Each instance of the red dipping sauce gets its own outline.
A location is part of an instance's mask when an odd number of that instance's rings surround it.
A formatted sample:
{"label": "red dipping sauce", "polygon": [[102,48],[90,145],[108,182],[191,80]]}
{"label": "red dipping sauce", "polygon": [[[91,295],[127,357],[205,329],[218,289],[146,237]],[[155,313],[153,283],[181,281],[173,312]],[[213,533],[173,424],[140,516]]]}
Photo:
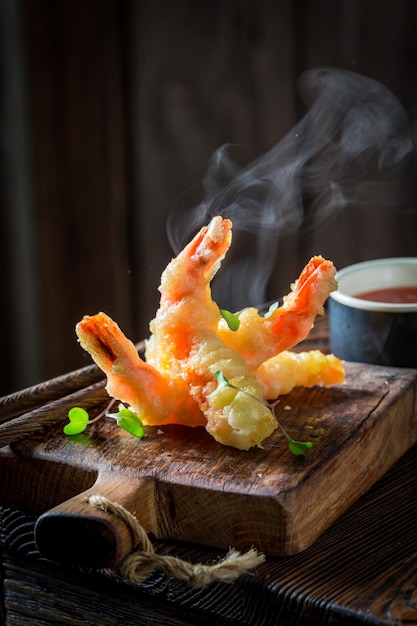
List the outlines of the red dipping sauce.
{"label": "red dipping sauce", "polygon": [[387,303],[410,304],[417,303],[417,285],[415,286],[403,286],[386,288],[369,291],[354,295],[356,297],[364,300]]}

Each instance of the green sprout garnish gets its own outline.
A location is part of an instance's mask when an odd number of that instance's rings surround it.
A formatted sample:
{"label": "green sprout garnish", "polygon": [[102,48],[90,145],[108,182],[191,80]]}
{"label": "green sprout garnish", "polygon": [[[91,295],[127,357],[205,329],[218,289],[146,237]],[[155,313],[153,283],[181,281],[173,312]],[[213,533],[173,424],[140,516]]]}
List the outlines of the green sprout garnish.
{"label": "green sprout garnish", "polygon": [[84,409],[79,407],[72,407],[68,413],[69,423],[66,424],[63,430],[65,434],[70,435],[74,435],[82,433],[90,422],[89,416],[88,412]]}
{"label": "green sprout garnish", "polygon": [[218,385],[216,390],[213,393],[213,395],[216,395],[220,393],[223,389],[227,387],[232,388],[236,388],[224,377],[223,372],[219,370],[215,372],[215,377],[217,381]]}
{"label": "green sprout garnish", "polygon": [[104,417],[109,417],[115,419],[119,427],[125,430],[131,434],[139,438],[143,438],[144,434],[143,424],[139,416],[130,409],[120,404],[118,413],[108,413],[110,408],[116,400],[112,399],[105,409],[98,415],[94,419],[90,419],[88,412],[84,409],[80,407],[72,407],[68,413],[69,422],[64,426],[63,431],[66,435],[75,435],[84,432],[89,424],[91,424]]}
{"label": "green sprout garnish", "polygon": [[289,448],[292,453],[297,456],[304,455],[307,450],[312,448],[314,444],[310,441],[305,442],[297,441],[287,437],[287,439],[289,444]]}
{"label": "green sprout garnish", "polygon": [[230,330],[235,331],[239,330],[240,324],[239,314],[235,313],[235,314],[225,309],[220,309],[220,312],[222,316],[225,320]]}
{"label": "green sprout garnish", "polygon": [[139,438],[143,438],[144,434],[143,424],[139,416],[130,409],[125,407],[121,408],[118,413],[111,414],[107,413],[107,417],[110,417],[116,420],[118,426],[125,430],[131,434]]}
{"label": "green sprout garnish", "polygon": [[274,409],[277,403],[277,401],[271,404],[236,386],[229,382],[222,372],[223,371],[216,371],[215,375],[218,385],[215,391],[213,392],[212,397],[214,397],[226,388],[232,388],[245,394],[271,409],[277,421],[278,426],[288,443],[289,449],[294,455],[301,456],[305,454],[305,452],[313,447],[313,443],[310,441],[305,442],[293,440],[280,423],[276,416]]}
{"label": "green sprout garnish", "polygon": [[264,318],[267,319],[271,316],[278,307],[279,303],[277,302],[273,302],[275,303],[271,304],[267,312],[265,313]]}

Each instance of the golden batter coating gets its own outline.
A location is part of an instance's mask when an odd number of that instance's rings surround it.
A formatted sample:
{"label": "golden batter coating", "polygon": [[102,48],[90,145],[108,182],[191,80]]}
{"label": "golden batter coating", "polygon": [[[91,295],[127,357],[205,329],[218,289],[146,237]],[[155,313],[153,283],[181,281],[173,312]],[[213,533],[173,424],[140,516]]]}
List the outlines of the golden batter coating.
{"label": "golden batter coating", "polygon": [[[280,307],[263,318],[254,307],[239,312],[240,327],[234,331],[228,327],[216,303],[212,300],[210,284],[231,244],[232,222],[219,216],[213,218],[167,266],[161,277],[159,309],[150,324],[151,337],[146,342],[145,361],[140,358],[134,346],[111,319],[103,313],[90,317],[86,315],[76,328],[79,341],[107,376],[107,390],[111,396],[128,404],[139,414],[144,424],[159,425],[169,423],[187,424],[191,426],[203,425],[218,442],[244,450],[260,445],[277,429],[277,422],[265,400],[287,392],[296,385],[329,384],[343,381],[344,373],[341,362],[334,357],[314,352],[299,356],[286,351],[306,337],[312,326],[316,315],[322,313],[325,300],[336,287],[335,269],[332,263],[318,256],[311,259]],[[216,374],[219,370],[231,385],[219,389]]]}

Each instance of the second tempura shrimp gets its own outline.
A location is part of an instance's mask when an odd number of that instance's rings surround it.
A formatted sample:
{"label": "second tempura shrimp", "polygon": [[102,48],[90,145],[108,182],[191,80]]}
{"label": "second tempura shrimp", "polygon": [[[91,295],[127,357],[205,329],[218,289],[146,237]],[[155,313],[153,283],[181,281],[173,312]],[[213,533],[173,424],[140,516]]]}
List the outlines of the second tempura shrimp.
{"label": "second tempura shrimp", "polygon": [[264,400],[272,400],[283,394],[288,394],[295,386],[311,387],[317,385],[327,386],[342,383],[345,377],[343,362],[332,354],[325,354],[317,350],[298,352],[284,351],[264,362],[256,371],[256,376],[262,386]]}
{"label": "second tempura shrimp", "polygon": [[160,306],[155,317],[150,323],[151,336],[146,343],[146,360],[159,369],[172,371],[178,369],[176,360],[184,357],[189,349],[189,341],[190,329],[204,328],[215,332],[221,315],[217,304],[212,301],[210,283],[220,266],[221,262],[231,243],[231,221],[220,217],[214,217],[208,226],[203,227],[186,247],[168,264],[161,277],[161,284],[159,288],[161,295]]}
{"label": "second tempura shrimp", "polygon": [[141,418],[144,424],[152,424],[159,425],[168,423],[186,424],[190,426],[204,425],[206,420],[197,403],[190,395],[188,387],[182,379],[166,376],[141,359],[134,344],[126,337],[116,323],[103,312],[92,316],[86,316],[76,325],[76,332],[81,345],[90,355],[107,377],[106,388],[110,396],[128,404]]}
{"label": "second tempura shrimp", "polygon": [[282,351],[287,350],[306,338],[312,327],[316,316],[324,312],[323,306],[330,293],[337,288],[337,283],[335,278],[336,270],[332,262],[327,260],[320,256],[314,256],[304,268],[289,294],[284,297],[283,305],[277,308],[267,317],[260,316],[257,309],[252,307],[245,309],[239,313],[240,327],[235,331],[230,330],[224,319],[219,320],[218,334],[223,341],[242,355],[250,371],[254,371],[264,362]]}
{"label": "second tempura shrimp", "polygon": [[[250,374],[242,357],[234,350],[225,344],[217,334],[217,327],[220,314],[218,307],[211,299],[210,281],[219,267],[222,258],[229,247],[231,238],[231,222],[215,216],[208,226],[203,228],[175,259],[171,261],[162,275],[160,288],[161,296],[160,308],[150,326],[153,335],[147,345],[146,356],[148,362],[160,369],[166,370],[183,379],[189,387],[192,397],[197,401],[207,420],[206,428],[218,442],[243,449],[258,445],[276,429],[277,423],[269,408],[262,404],[262,388],[255,376]],[[229,389],[216,393],[217,384],[215,373],[220,370],[231,383],[243,390]]]}

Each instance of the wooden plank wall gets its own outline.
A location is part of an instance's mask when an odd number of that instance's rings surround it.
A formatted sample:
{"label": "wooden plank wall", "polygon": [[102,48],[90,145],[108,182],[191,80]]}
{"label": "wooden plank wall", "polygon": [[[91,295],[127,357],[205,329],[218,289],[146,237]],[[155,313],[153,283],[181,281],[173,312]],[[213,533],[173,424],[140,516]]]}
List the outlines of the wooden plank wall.
{"label": "wooden plank wall", "polygon": [[131,56],[135,64],[133,93],[137,96],[136,108],[131,115],[137,167],[141,174],[137,182],[138,205],[140,209],[138,220],[138,240],[144,231],[141,246],[145,260],[151,260],[143,276],[148,301],[143,304],[146,319],[153,315],[158,295],[155,290],[161,271],[171,255],[171,249],[164,243],[167,215],[179,196],[204,177],[209,160],[215,150],[227,142],[251,147],[255,155],[261,154],[269,148],[292,127],[296,118],[294,77],[294,14],[292,2],[183,2],[171,3],[159,0],[155,2],[142,2],[137,5],[131,24],[137,37],[131,36],[134,45]]}
{"label": "wooden plank wall", "polygon": [[[131,116],[135,169],[142,174],[134,180],[138,206],[137,241],[142,240],[143,259],[153,263],[137,269],[136,275],[142,273],[147,299],[141,305],[146,312],[145,318],[151,316],[157,303],[156,284],[170,253],[163,240],[166,218],[178,195],[204,176],[210,156],[221,145],[228,142],[251,146],[257,157],[279,143],[307,112],[297,90],[297,79],[307,69],[330,66],[364,74],[391,89],[413,121],[417,95],[414,27],[417,22],[417,5],[406,0],[393,7],[389,1],[368,1],[330,2],[326,0],[239,1],[200,3],[158,0],[136,3],[130,25],[134,84],[132,90],[135,103]],[[385,211],[368,201],[328,218],[316,229],[301,236],[300,231],[280,237],[275,249],[270,242],[270,254],[277,257],[267,286],[266,299],[272,299],[286,292],[303,265],[312,254],[320,253],[333,259],[338,267],[375,256],[417,255],[417,223],[414,203],[407,207],[407,213],[400,214],[395,196],[391,207]],[[250,278],[243,286],[249,299]],[[383,192],[378,191],[376,198],[383,199]]]}
{"label": "wooden plank wall", "polygon": [[[52,2],[26,2],[26,9],[33,116],[33,144],[39,273],[41,277],[40,294],[43,321],[42,328],[44,341],[48,346],[45,356],[45,369],[48,377],[53,371],[82,362],[74,333],[74,326],[84,313],[95,313],[98,306],[117,318],[129,331],[130,317],[128,302],[129,284],[128,246],[126,242],[127,218],[126,131],[125,126],[121,39],[117,2]],[[62,360],[62,353],[67,354],[66,363]]]}
{"label": "wooden plank wall", "polygon": [[[304,70],[325,65],[356,71],[382,82],[395,93],[413,120],[417,101],[416,43],[417,5],[411,0],[401,0],[394,5],[388,0],[279,0],[239,0],[196,2],[192,0],[18,0],[21,24],[21,43],[26,69],[26,120],[31,130],[31,149],[27,148],[31,164],[31,244],[35,250],[32,269],[37,279],[35,302],[40,317],[36,325],[39,365],[23,375],[20,365],[31,339],[8,309],[1,314],[8,363],[2,365],[2,393],[89,363],[75,341],[74,325],[83,314],[105,309],[135,341],[147,334],[147,324],[157,307],[159,275],[172,254],[166,233],[167,216],[181,193],[204,176],[210,157],[225,142],[249,145],[257,156],[263,154],[283,138],[306,112],[297,92],[297,78]],[[366,257],[417,254],[417,229],[415,212],[386,214],[362,211],[342,215],[302,239],[295,235],[280,238],[273,271],[265,297],[274,298],[283,293],[312,253],[321,253],[333,258],[339,266]],[[20,285],[5,283],[8,302],[22,302]],[[7,252],[14,244],[2,231],[2,258],[11,259]],[[7,212],[15,210],[9,197]]]}
{"label": "wooden plank wall", "polygon": [[[39,313],[38,333],[41,347],[40,364],[30,379],[21,375],[20,363],[26,358],[28,339],[17,330],[9,349],[14,370],[10,385],[17,388],[89,363],[76,342],[74,326],[84,313],[94,313],[99,308],[107,311],[131,332],[131,316],[128,302],[130,287],[129,251],[126,239],[128,216],[125,98],[119,9],[117,2],[47,1],[35,2],[23,0],[20,4],[22,37],[21,47],[25,54],[29,118],[31,130],[32,198],[34,230],[32,234],[37,288],[35,296]],[[15,284],[11,288],[13,300],[21,287]],[[6,322],[13,325],[13,319]]]}

